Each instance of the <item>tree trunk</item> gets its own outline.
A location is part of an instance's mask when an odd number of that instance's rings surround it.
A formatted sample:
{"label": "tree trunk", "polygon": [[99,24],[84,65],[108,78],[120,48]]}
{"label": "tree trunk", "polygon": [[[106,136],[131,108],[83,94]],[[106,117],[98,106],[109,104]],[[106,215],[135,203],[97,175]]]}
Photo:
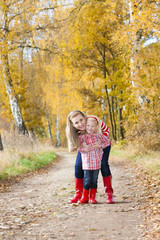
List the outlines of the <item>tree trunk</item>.
{"label": "tree trunk", "polygon": [[0,135],[0,151],[3,151],[4,150],[2,140],[1,133]]}
{"label": "tree trunk", "polygon": [[[115,139],[114,128],[112,116],[112,112],[109,96],[108,91],[107,84],[105,84],[105,89],[107,100],[109,113],[111,128],[112,136],[115,141]],[[106,49],[105,45],[103,45],[102,57],[103,65],[103,76],[105,80],[106,78],[106,67],[105,60],[106,62],[106,57],[105,53]]]}
{"label": "tree trunk", "polygon": [[[102,112],[106,111],[106,100],[104,99],[102,99]],[[103,113],[103,119],[102,117],[103,122],[106,122],[107,116],[106,118],[106,114]],[[102,93],[106,92],[105,91],[105,89],[102,89]]]}
{"label": "tree trunk", "polygon": [[52,137],[51,129],[49,121],[48,116],[46,116],[47,124],[49,137],[50,139],[54,139]]}
{"label": "tree trunk", "polygon": [[57,115],[56,126],[56,146],[59,147],[61,146],[60,137],[59,124],[59,118]]}
{"label": "tree trunk", "polygon": [[[13,89],[13,83],[12,78],[10,72],[9,59],[9,55],[8,51],[9,47],[7,48],[6,46],[6,49],[3,54],[1,60],[2,60],[4,81],[5,81],[6,90],[9,100],[12,113],[15,123],[16,126],[18,130],[19,134],[25,134],[27,131],[24,123],[19,105]],[[6,7],[4,11],[4,19],[5,23],[4,28],[4,43],[7,47],[8,43],[8,34],[10,30],[9,27],[9,23],[10,23],[8,18],[9,8],[7,4],[6,3]]]}
{"label": "tree trunk", "polygon": [[109,111],[110,120],[112,135],[113,139],[116,140],[115,138],[114,129],[112,117],[111,107],[108,93],[107,84],[105,84],[105,88],[106,92],[108,105]]}
{"label": "tree trunk", "polygon": [[15,123],[16,126],[19,134],[23,134],[27,133],[27,130],[24,123],[21,112],[17,99],[14,92],[12,88],[12,79],[10,75],[9,65],[8,56],[9,55],[5,55],[4,59],[4,63],[3,67],[5,79],[4,81],[5,81],[6,90],[9,100],[12,113]]}
{"label": "tree trunk", "polygon": [[122,108],[120,108],[120,104],[118,104],[118,121],[117,136],[117,140],[119,141],[123,139],[124,138],[123,134],[122,121]]}
{"label": "tree trunk", "polygon": [[[136,78],[139,73],[140,66],[138,58],[138,56],[140,49],[142,37],[143,33],[143,31],[144,30],[140,29],[135,33],[137,34],[133,34],[132,40],[132,44],[130,64],[130,69],[132,85],[133,87],[137,87],[136,80]],[[134,25],[133,19],[133,15],[132,4],[130,0],[129,2],[129,8],[130,20],[130,24],[133,25]]]}
{"label": "tree trunk", "polygon": [[27,133],[27,130],[24,123],[21,113],[18,103],[17,98],[15,97],[11,87],[5,82],[6,86],[7,96],[8,94],[11,109],[13,117],[15,121],[15,124],[17,128],[19,134],[23,134]]}
{"label": "tree trunk", "polygon": [[115,111],[116,107],[115,106],[114,97],[111,97],[111,103],[112,115],[114,130],[114,136],[115,136],[114,140],[118,139],[117,138],[117,133],[116,135],[117,130],[117,126],[115,116]]}

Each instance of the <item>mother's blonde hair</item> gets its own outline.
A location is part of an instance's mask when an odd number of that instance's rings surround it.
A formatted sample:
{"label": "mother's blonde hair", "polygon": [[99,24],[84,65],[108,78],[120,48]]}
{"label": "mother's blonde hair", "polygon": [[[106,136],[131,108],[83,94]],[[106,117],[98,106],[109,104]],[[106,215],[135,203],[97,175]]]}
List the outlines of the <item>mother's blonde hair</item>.
{"label": "mother's blonde hair", "polygon": [[80,110],[76,110],[74,111],[69,113],[68,117],[67,118],[66,135],[68,142],[68,148],[70,152],[75,150],[77,149],[79,145],[78,130],[79,129],[77,129],[73,126],[72,119],[73,118],[79,115],[82,115],[86,120],[87,115],[81,111]]}

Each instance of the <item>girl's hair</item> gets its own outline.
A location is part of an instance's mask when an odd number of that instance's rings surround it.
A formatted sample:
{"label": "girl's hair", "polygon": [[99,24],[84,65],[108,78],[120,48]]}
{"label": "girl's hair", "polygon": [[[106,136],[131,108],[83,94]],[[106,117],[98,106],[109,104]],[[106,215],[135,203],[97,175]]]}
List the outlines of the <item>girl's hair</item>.
{"label": "girl's hair", "polygon": [[68,142],[68,147],[70,152],[75,150],[77,149],[79,145],[78,130],[79,129],[77,129],[73,126],[72,119],[73,118],[79,115],[82,115],[86,120],[87,115],[81,111],[80,110],[76,110],[72,112],[71,111],[67,118],[66,135]]}
{"label": "girl's hair", "polygon": [[90,116],[87,116],[86,120],[90,119],[98,124],[97,125],[96,133],[100,134],[101,132],[102,134],[101,128],[101,124],[99,120],[100,119],[96,117],[98,116],[92,115],[88,115]]}

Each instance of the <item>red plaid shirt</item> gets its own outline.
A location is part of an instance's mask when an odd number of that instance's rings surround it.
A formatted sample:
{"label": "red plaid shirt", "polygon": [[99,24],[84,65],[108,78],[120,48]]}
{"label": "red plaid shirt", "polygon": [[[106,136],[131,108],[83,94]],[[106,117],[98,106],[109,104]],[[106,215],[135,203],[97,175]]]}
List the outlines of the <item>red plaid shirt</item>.
{"label": "red plaid shirt", "polygon": [[79,136],[81,144],[82,143],[84,143],[88,145],[92,145],[96,143],[100,140],[102,142],[101,144],[101,148],[93,150],[92,150],[88,152],[87,153],[82,150],[84,149],[80,147],[79,150],[82,154],[82,166],[83,170],[94,170],[99,169],[101,168],[101,164],[103,152],[103,148],[104,148],[110,145],[110,141],[108,137],[107,135],[107,137],[102,134],[95,133],[93,134],[81,135]]}

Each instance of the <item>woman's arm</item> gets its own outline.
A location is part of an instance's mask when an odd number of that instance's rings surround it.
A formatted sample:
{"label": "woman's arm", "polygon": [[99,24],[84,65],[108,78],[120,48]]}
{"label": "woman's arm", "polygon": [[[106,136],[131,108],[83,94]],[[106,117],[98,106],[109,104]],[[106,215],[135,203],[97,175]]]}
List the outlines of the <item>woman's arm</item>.
{"label": "woman's arm", "polygon": [[81,144],[80,145],[78,149],[81,153],[85,153],[90,151],[91,149],[91,145],[87,145],[87,142],[86,144],[85,140],[83,136],[79,136]]}
{"label": "woman's arm", "polygon": [[92,144],[92,149],[96,150],[97,149],[101,148],[105,148],[110,145],[110,140],[108,136],[106,136],[102,133],[100,134],[98,134],[98,140],[93,146]]}
{"label": "woman's arm", "polygon": [[108,136],[109,136],[109,129],[107,125],[100,119],[99,119],[101,126],[101,130],[103,134],[103,135]]}
{"label": "woman's arm", "polygon": [[105,134],[100,134],[99,136],[102,142],[101,145],[102,148],[105,148],[110,145],[110,141],[109,137],[104,135]]}

